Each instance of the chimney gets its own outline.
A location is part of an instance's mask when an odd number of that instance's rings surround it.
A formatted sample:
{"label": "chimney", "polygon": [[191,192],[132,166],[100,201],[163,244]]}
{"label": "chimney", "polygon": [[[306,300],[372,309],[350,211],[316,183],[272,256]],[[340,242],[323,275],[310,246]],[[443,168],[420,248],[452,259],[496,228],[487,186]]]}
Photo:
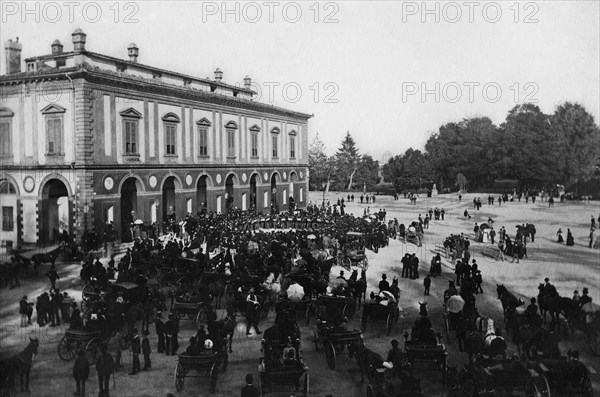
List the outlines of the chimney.
{"label": "chimney", "polygon": [[247,75],[244,79],[244,87],[247,89],[251,89],[252,79],[248,76]]}
{"label": "chimney", "polygon": [[137,59],[139,54],[139,49],[135,43],[131,43],[128,47],[128,54],[131,62],[133,62],[137,63]]}
{"label": "chimney", "polygon": [[72,41],[74,45],[74,51],[77,52],[85,52],[86,34],[79,28],[72,33]]}
{"label": "chimney", "polygon": [[223,73],[220,69],[221,68],[217,68],[214,72],[215,80],[220,82],[222,81]]}
{"label": "chimney", "polygon": [[6,63],[6,74],[12,74],[21,72],[21,57],[22,45],[18,42],[19,38],[17,37],[14,43],[10,38],[4,45],[5,49]]}
{"label": "chimney", "polygon": [[[53,56],[54,55],[61,55],[63,52],[63,46],[59,40],[58,39],[53,42],[51,46]],[[56,67],[61,67],[66,65],[66,61],[65,58],[57,58],[55,59],[56,65]]]}

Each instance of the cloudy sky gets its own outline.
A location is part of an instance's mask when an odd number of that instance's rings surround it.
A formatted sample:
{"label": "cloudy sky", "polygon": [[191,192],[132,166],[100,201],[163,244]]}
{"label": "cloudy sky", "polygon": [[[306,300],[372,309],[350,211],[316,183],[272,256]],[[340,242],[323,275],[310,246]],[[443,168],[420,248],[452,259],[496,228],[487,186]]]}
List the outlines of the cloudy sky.
{"label": "cloudy sky", "polygon": [[[333,153],[348,129],[357,140],[360,150],[379,159],[386,153],[399,154],[409,147],[422,148],[428,137],[444,123],[472,116],[488,116],[497,124],[516,103],[535,102],[546,112],[552,112],[556,105],[564,101],[581,102],[599,123],[600,113],[600,1],[467,2],[355,1],[321,2],[220,2],[75,2],[29,3],[2,1],[1,41],[17,37],[23,45],[23,58],[49,53],[52,40],[61,39],[66,51],[73,49],[70,34],[79,26],[87,33],[87,49],[126,59],[128,43],[135,42],[140,49],[139,62],[202,77],[212,77],[216,66],[224,70],[224,82],[241,84],[245,74],[252,77],[261,101],[315,115],[310,122],[311,140],[317,132]],[[1,72],[6,69],[2,52]]]}

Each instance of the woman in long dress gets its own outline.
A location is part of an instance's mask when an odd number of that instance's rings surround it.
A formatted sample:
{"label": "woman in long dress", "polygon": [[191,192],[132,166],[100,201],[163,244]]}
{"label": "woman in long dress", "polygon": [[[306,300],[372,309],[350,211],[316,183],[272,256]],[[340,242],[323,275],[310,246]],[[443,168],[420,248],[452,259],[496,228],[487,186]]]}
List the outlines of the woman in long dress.
{"label": "woman in long dress", "polygon": [[559,243],[563,243],[564,242],[563,237],[563,233],[561,229],[559,228],[558,232],[557,233],[558,238],[557,242]]}
{"label": "woman in long dress", "polygon": [[571,229],[568,229],[566,243],[567,246],[573,246],[574,244],[574,239],[572,234],[570,230]]}

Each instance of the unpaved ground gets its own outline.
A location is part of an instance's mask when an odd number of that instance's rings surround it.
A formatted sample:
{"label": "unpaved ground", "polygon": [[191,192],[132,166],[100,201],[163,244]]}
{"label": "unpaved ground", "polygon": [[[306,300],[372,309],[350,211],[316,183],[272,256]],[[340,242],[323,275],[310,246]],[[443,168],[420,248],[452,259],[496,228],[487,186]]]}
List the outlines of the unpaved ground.
{"label": "unpaved ground", "polygon": [[[600,203],[576,204],[556,204],[555,208],[548,208],[546,203],[527,204],[523,201],[490,207],[485,204],[479,212],[472,209],[472,195],[465,195],[460,203],[455,195],[445,195],[435,198],[420,198],[414,207],[408,201],[377,197],[377,203],[370,205],[371,213],[385,207],[389,219],[396,217],[401,222],[410,222],[430,208],[443,207],[447,211],[445,221],[432,221],[425,233],[425,244],[419,248],[394,240],[377,254],[368,252],[370,266],[368,272],[369,292],[375,287],[384,271],[390,279],[401,274],[400,261],[405,252],[415,252],[420,259],[421,278],[413,281],[400,278],[402,318],[390,337],[386,337],[383,324],[370,324],[365,336],[368,347],[385,356],[392,338],[402,341],[403,330],[411,327],[417,314],[417,301],[423,301],[422,278],[434,253],[448,234],[461,232],[472,237],[474,223],[486,222],[491,215],[496,229],[504,225],[511,236],[516,232],[515,225],[528,222],[537,225],[536,243],[528,246],[529,258],[518,263],[498,262],[481,254],[490,246],[472,242],[473,255],[483,273],[485,294],[476,297],[480,312],[502,324],[501,308],[495,293],[496,283],[504,283],[511,290],[526,298],[537,294],[537,285],[548,276],[562,295],[571,296],[573,290],[588,287],[595,302],[600,302],[600,251],[587,248],[590,215],[600,213]],[[71,377],[72,364],[61,361],[57,354],[57,345],[64,332],[64,327],[19,328],[18,301],[24,293],[32,300],[49,287],[46,278],[40,277],[33,280],[22,280],[21,288],[0,290],[0,355],[4,357],[23,348],[30,337],[39,337],[41,345],[32,369],[30,390],[32,396],[70,396],[74,389],[74,382]],[[365,396],[365,386],[360,386],[360,376],[355,363],[346,356],[339,357],[335,372],[327,367],[323,351],[316,352],[312,339],[314,324],[309,327],[301,325],[304,360],[309,367],[311,396]],[[152,354],[153,369],[131,377],[127,375],[130,358],[125,355],[126,371],[117,373],[114,389],[111,381],[111,396],[166,396],[170,391],[178,396],[208,395],[208,383],[202,379],[187,379],[182,393],[175,392],[173,376],[177,358]],[[246,373],[254,373],[258,379],[257,362],[261,340],[255,335],[245,337],[245,326],[241,323],[236,331],[229,368],[219,379],[215,396],[238,396]],[[444,259],[442,277],[433,280],[428,306],[436,328],[442,331],[441,296],[454,271]],[[589,355],[582,339],[580,335],[561,343],[561,349],[578,348],[582,353],[582,361],[592,368],[595,391],[598,392],[600,360]],[[79,264],[60,265],[60,288],[80,298]],[[445,395],[440,373],[418,369],[424,391],[429,396]],[[577,246],[569,247],[555,243],[558,227],[572,230]],[[462,364],[466,359],[452,343],[447,345],[449,365]],[[183,321],[181,335],[182,349],[194,331],[193,323]],[[89,395],[97,395],[98,388],[93,367],[87,389]],[[366,205],[348,203],[347,211],[362,214]],[[359,311],[350,322],[350,327],[358,327]],[[462,215],[466,207],[473,216],[468,222]],[[272,314],[262,325],[263,330],[273,322]],[[322,193],[309,195],[312,200],[321,200]],[[151,343],[154,350],[157,338],[151,334]],[[326,199],[337,200],[337,195],[329,194]],[[485,202],[487,195],[480,195]]]}

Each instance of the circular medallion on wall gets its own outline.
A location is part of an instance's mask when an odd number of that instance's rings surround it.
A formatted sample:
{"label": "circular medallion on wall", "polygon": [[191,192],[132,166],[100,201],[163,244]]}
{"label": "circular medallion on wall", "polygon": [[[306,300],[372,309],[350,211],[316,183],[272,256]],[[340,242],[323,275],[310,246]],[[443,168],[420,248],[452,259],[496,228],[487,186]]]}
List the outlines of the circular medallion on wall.
{"label": "circular medallion on wall", "polygon": [[114,185],[114,181],[112,177],[108,176],[104,179],[104,186],[107,191],[109,191],[113,189]]}
{"label": "circular medallion on wall", "polygon": [[191,175],[189,174],[188,174],[185,179],[188,186],[191,186],[192,185],[193,179]]}
{"label": "circular medallion on wall", "polygon": [[32,176],[28,176],[24,178],[23,183],[24,188],[26,192],[30,193],[34,190],[35,186],[35,182]]}
{"label": "circular medallion on wall", "polygon": [[304,176],[302,170],[299,175],[300,175],[300,179],[304,178],[302,177]]}
{"label": "circular medallion on wall", "polygon": [[247,177],[246,173],[243,173],[242,176],[242,181],[245,183],[247,181]]}
{"label": "circular medallion on wall", "polygon": [[283,179],[286,180],[287,178],[287,174],[284,170],[283,175]]}
{"label": "circular medallion on wall", "polygon": [[268,175],[265,171],[263,175],[263,180],[266,181],[268,180]]}
{"label": "circular medallion on wall", "polygon": [[151,175],[148,180],[151,187],[151,188],[155,188],[157,184],[157,180],[156,176],[152,175]]}
{"label": "circular medallion on wall", "polygon": [[217,174],[215,179],[216,179],[217,184],[220,184],[222,180],[222,178],[220,174]]}

